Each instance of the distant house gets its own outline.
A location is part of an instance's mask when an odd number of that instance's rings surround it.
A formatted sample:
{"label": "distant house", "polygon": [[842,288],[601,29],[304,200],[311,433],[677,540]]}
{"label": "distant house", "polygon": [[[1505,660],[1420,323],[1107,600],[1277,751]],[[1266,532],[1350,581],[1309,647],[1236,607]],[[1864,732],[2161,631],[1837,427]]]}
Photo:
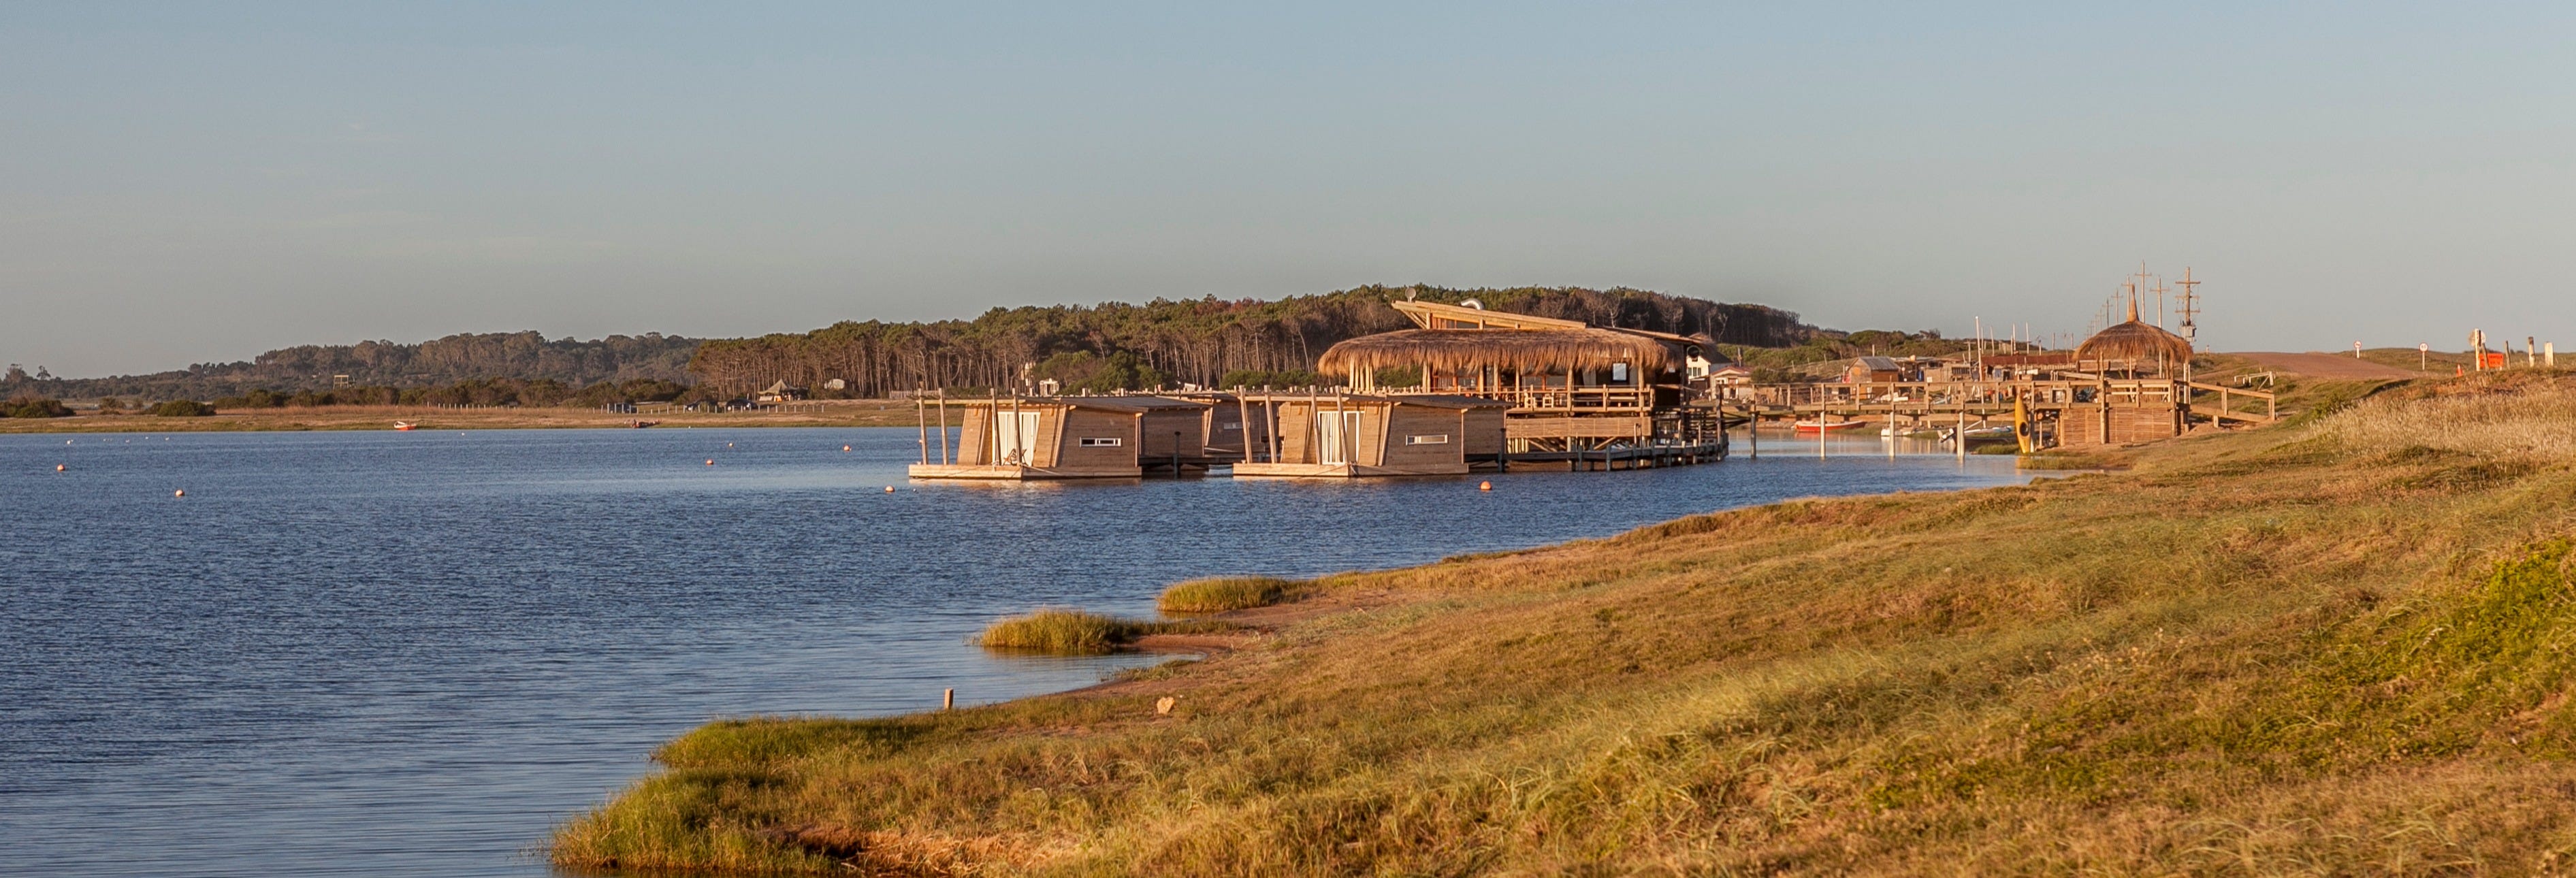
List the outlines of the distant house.
{"label": "distant house", "polygon": [[756,394],[754,399],[755,403],[778,403],[795,401],[808,398],[808,388],[792,386],[781,380]]}
{"label": "distant house", "polygon": [[1853,384],[1905,381],[1905,369],[1893,358],[1882,356],[1863,356],[1855,358],[1846,371],[1845,382]]}

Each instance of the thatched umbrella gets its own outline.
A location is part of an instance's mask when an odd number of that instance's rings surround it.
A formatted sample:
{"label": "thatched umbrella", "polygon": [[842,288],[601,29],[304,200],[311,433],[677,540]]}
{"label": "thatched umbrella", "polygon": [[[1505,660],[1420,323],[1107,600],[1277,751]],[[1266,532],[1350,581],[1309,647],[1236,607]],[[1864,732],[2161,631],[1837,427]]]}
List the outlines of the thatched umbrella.
{"label": "thatched umbrella", "polygon": [[1329,348],[1320,358],[1318,369],[1328,374],[1351,374],[1358,370],[1420,366],[1439,372],[1461,372],[1492,366],[1524,373],[1548,373],[1606,367],[1615,363],[1626,363],[1650,377],[1671,367],[1675,354],[1666,343],[1639,335],[1593,328],[1516,330],[1494,329],[1422,329],[1395,331],[1346,340]]}
{"label": "thatched umbrella", "polygon": [[2128,320],[2104,329],[2082,342],[2076,350],[2078,360],[2125,361],[2134,364],[2151,362],[2160,364],[2188,362],[2192,352],[2191,343],[2177,335],[2139,320],[2137,305],[2134,300],[2129,303]]}

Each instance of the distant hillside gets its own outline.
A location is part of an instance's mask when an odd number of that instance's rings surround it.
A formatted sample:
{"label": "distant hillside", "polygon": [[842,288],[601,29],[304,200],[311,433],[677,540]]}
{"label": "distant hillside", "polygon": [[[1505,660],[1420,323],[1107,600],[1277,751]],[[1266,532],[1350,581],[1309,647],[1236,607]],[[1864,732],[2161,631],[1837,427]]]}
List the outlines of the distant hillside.
{"label": "distant hillside", "polygon": [[1490,309],[1712,338],[1721,344],[1778,347],[1798,344],[1817,332],[1792,313],[1765,306],[1730,304],[1631,289],[1529,288],[1471,290],[1372,286],[1274,301],[1215,299],[994,309],[974,319],[928,323],[844,322],[810,332],[708,341],[688,366],[700,382],[735,392],[779,381],[817,387],[835,378],[846,382],[845,395],[873,397],[920,387],[976,387],[1015,384],[1024,366],[1036,363],[1035,375],[1093,388],[1186,382],[1214,386],[1306,373],[1325,349],[1346,338],[1410,327],[1411,323],[1386,303],[1408,296],[1453,304],[1471,298]]}
{"label": "distant hillside", "polygon": [[1821,336],[1795,314],[1761,305],[1730,304],[1631,289],[1531,288],[1458,290],[1427,287],[1366,287],[1272,301],[1203,299],[995,309],[973,319],[930,322],[843,322],[810,332],[713,341],[655,334],[550,341],[536,331],[456,335],[417,344],[371,341],[350,345],[309,345],[270,351],[250,360],[144,375],[67,379],[12,370],[0,378],[0,396],[28,395],[59,398],[212,399],[266,390],[283,394],[332,388],[338,375],[355,385],[414,388],[485,379],[550,380],[578,389],[602,381],[660,380],[699,383],[707,393],[737,394],[781,380],[833,397],[874,397],[919,387],[986,387],[1016,383],[1025,365],[1036,364],[1035,374],[1089,389],[1138,388],[1184,382],[1206,385],[1308,381],[1317,356],[1333,344],[1355,336],[1410,327],[1410,322],[1386,303],[1408,296],[1452,304],[1472,298],[1490,309],[1712,338],[1722,345],[1786,348]]}
{"label": "distant hillside", "polygon": [[0,378],[0,394],[28,393],[68,399],[110,396],[149,399],[211,399],[263,389],[288,392],[331,388],[340,374],[353,384],[417,388],[477,378],[549,379],[574,386],[639,379],[686,380],[686,365],[702,340],[649,333],[639,336],[616,335],[589,341],[547,339],[536,331],[510,333],[458,334],[414,345],[372,340],[351,345],[306,345],[266,352],[247,362],[195,364],[186,369],[150,374],[81,379],[37,378],[12,369]]}

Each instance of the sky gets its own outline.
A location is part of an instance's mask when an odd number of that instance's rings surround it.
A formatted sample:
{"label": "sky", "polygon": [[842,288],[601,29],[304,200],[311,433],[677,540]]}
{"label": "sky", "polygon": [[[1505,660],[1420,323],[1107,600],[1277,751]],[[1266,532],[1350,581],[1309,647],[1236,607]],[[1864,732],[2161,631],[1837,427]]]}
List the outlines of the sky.
{"label": "sky", "polygon": [[2464,344],[2468,330],[2576,342],[2576,4],[1565,4],[517,4],[16,2],[0,6],[0,359],[72,377],[180,368],[290,345],[535,329],[557,337],[651,332],[720,337],[812,329],[838,320],[966,318],[996,306],[1317,293],[1364,284],[1625,286],[1789,309],[1824,327],[1942,330],[2025,323],[2043,335],[2078,334],[2137,266],[2204,281],[2200,338],[2222,351]]}

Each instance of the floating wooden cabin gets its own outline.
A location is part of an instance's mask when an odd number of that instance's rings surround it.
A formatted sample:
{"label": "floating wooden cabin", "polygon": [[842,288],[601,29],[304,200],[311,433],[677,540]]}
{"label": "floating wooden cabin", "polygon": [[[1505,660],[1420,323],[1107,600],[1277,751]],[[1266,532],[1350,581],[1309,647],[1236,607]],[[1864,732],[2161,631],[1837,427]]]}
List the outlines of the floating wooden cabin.
{"label": "floating wooden cabin", "polygon": [[1478,397],[1424,394],[1388,395],[1335,393],[1244,394],[1240,401],[1266,442],[1256,444],[1249,458],[1233,465],[1237,477],[1341,477],[1463,475],[1478,467],[1503,465],[1506,402]]}
{"label": "floating wooden cabin", "polygon": [[[1319,370],[1347,376],[1354,393],[1392,398],[1451,396],[1506,402],[1503,453],[1517,460],[1600,460],[1639,458],[1660,462],[1691,462],[1723,456],[1724,438],[1711,409],[1689,405],[1700,395],[1682,374],[1687,362],[1702,355],[1703,339],[1640,330],[1593,327],[1577,321],[1486,311],[1481,308],[1409,301],[1391,304],[1420,328],[1354,338],[1335,345],[1320,357]],[[1381,386],[1380,376],[1412,375],[1409,386]]]}
{"label": "floating wooden cabin", "polygon": [[[1145,396],[1038,397],[1016,396],[923,401],[922,460],[909,468],[911,477],[1008,480],[1141,477],[1148,469],[1204,468],[1212,463],[1206,444],[1206,428],[1213,401]],[[958,419],[953,446],[949,420]]]}

